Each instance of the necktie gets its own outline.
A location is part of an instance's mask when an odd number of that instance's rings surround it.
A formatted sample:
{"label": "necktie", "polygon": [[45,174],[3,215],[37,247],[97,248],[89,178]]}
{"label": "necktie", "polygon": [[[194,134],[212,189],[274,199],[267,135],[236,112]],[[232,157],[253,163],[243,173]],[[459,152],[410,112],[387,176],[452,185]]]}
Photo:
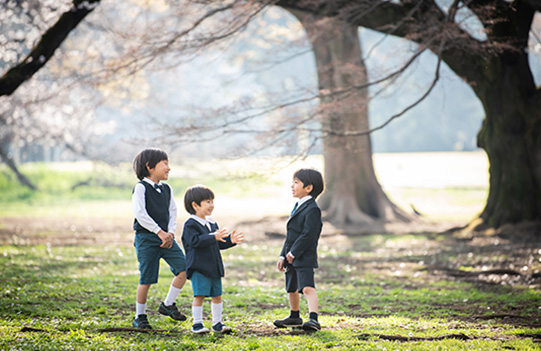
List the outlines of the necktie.
{"label": "necktie", "polygon": [[154,184],[154,187],[155,189],[160,191],[161,193],[162,186],[157,184]]}
{"label": "necktie", "polygon": [[291,213],[291,216],[294,214],[298,206],[298,202],[296,203],[295,203],[294,207]]}

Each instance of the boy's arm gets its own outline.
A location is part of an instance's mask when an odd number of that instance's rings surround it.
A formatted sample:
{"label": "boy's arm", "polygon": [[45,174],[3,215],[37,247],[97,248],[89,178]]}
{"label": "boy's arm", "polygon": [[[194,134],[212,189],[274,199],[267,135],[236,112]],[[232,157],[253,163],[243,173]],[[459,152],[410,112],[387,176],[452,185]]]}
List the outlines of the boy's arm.
{"label": "boy's arm", "polygon": [[164,185],[169,187],[171,196],[169,208],[169,215],[168,232],[174,234],[176,233],[177,225],[177,208],[176,203],[174,199],[172,187],[167,184]]}
{"label": "boy's arm", "polygon": [[306,214],[305,223],[302,231],[300,235],[294,243],[289,251],[294,258],[298,258],[318,237],[320,233],[321,215],[321,210],[317,207],[315,207]]}
{"label": "boy's arm", "polygon": [[206,247],[212,245],[217,241],[214,235],[204,234],[197,228],[195,223],[186,223],[184,227],[183,236],[183,242],[187,245],[196,248],[202,247]]}
{"label": "boy's arm", "polygon": [[225,242],[218,241],[218,242],[219,247],[221,250],[230,248],[237,245],[231,241],[231,240],[230,236],[228,236],[224,238]]}

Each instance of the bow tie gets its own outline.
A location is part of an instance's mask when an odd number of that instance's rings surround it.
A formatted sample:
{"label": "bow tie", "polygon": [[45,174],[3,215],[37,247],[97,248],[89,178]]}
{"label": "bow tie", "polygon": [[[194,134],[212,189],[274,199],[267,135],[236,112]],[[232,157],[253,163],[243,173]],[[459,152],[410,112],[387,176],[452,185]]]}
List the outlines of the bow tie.
{"label": "bow tie", "polygon": [[162,189],[162,185],[154,184],[154,188],[161,191]]}

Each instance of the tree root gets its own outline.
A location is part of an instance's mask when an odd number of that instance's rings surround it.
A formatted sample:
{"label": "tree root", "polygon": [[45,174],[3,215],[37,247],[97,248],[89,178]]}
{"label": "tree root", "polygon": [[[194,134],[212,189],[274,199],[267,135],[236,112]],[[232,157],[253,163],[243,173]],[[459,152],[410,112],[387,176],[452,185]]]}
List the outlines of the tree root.
{"label": "tree root", "polygon": [[[96,329],[96,332],[127,332],[148,333],[152,333],[156,334],[160,333],[182,333],[182,331],[173,330],[153,329],[144,329],[129,327],[113,327],[109,328]],[[38,328],[28,327],[25,326],[21,328],[20,332],[41,332],[48,333],[53,331],[47,330]]]}
{"label": "tree root", "polygon": [[467,271],[456,269],[449,268],[445,267],[428,267],[424,270],[430,271],[429,270],[433,271],[437,270],[444,271],[449,275],[455,277],[473,277],[481,275],[503,275],[522,276],[522,274],[516,270],[506,269],[496,269],[481,271]]}
{"label": "tree root", "polygon": [[461,333],[459,334],[450,334],[434,337],[419,337],[394,335],[376,334],[362,333],[364,334],[357,335],[356,337],[363,340],[366,340],[374,337],[385,340],[406,342],[413,341],[434,341],[446,339],[450,339],[471,340],[475,338],[475,337],[465,335]]}
{"label": "tree root", "polygon": [[519,316],[521,315],[507,314],[494,314],[492,315],[482,315],[472,316],[472,318],[478,319],[489,320],[493,319],[512,318],[517,318],[524,319],[529,318],[531,317]]}

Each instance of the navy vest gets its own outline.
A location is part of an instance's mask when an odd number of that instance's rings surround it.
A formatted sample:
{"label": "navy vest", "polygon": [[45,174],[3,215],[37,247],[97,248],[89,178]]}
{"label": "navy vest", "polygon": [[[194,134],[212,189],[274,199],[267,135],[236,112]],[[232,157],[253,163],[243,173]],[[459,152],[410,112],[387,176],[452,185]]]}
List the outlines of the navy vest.
{"label": "navy vest", "polygon": [[[145,185],[145,204],[146,210],[150,217],[158,224],[160,228],[166,232],[168,232],[168,227],[170,216],[169,209],[171,198],[171,192],[170,187],[166,184],[162,183],[160,194],[152,185],[145,181],[140,181],[139,183]],[[152,233],[138,223],[137,219],[134,219],[133,229],[138,233]]]}

